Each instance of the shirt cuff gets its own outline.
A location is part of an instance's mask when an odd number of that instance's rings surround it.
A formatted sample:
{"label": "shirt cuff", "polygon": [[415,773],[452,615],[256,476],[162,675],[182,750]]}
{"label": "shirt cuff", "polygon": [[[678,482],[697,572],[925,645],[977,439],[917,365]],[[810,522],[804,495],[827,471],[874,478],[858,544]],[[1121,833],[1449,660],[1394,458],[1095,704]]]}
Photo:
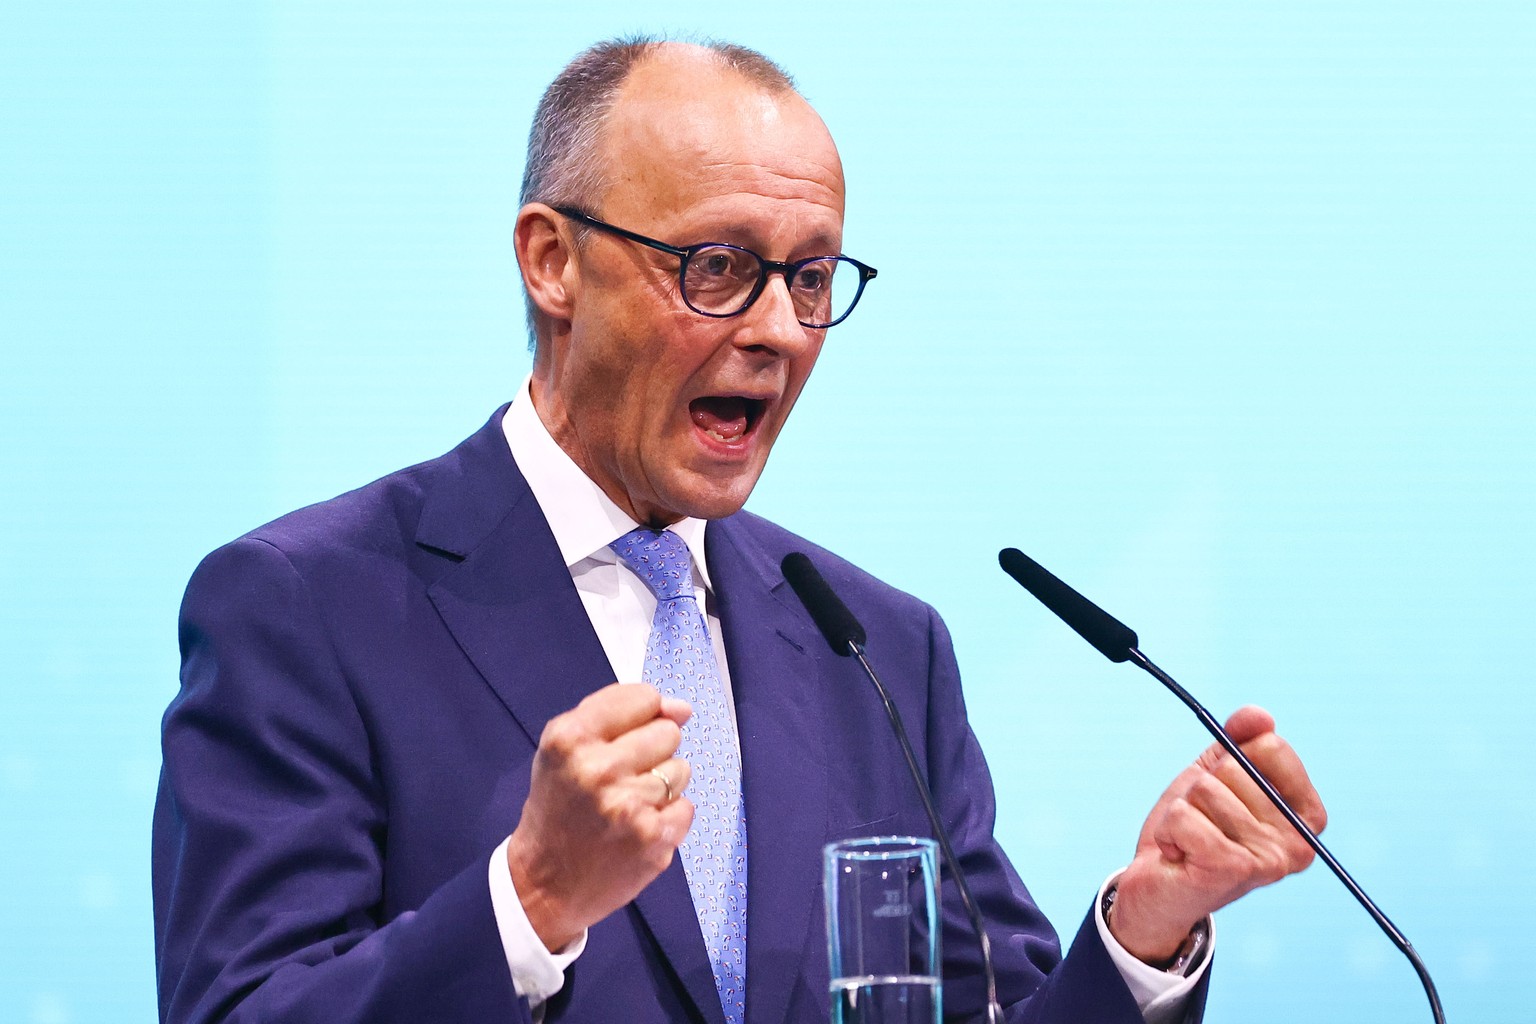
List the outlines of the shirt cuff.
{"label": "shirt cuff", "polygon": [[519,899],[508,868],[507,852],[510,835],[494,850],[489,863],[489,886],[492,906],[507,963],[518,995],[526,999],[534,1012],[563,988],[565,968],[575,961],[585,949],[588,933],[584,930],[578,938],[558,953],[549,952],[534,930]]}
{"label": "shirt cuff", "polygon": [[1123,948],[1111,933],[1104,916],[1102,907],[1105,892],[1116,882],[1121,872],[1116,872],[1103,882],[1094,906],[1095,918],[1101,941],[1125,981],[1147,1024],[1174,1024],[1181,1019],[1189,997],[1199,983],[1211,961],[1215,940],[1214,920],[1208,917],[1209,938],[1202,957],[1185,976],[1171,974],[1143,962]]}

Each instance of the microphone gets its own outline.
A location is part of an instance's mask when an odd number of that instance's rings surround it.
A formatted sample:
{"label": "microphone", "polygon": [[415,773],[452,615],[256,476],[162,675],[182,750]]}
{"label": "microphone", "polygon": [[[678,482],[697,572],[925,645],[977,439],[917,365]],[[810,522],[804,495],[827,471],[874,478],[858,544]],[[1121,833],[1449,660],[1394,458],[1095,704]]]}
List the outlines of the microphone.
{"label": "microphone", "polygon": [[1139,651],[1137,634],[1018,550],[1009,547],[999,553],[999,563],[1005,571],[1112,662],[1131,661],[1157,679],[1180,699],[1245,771],[1410,962],[1421,981],[1437,1024],[1445,1022],[1437,990],[1424,964],[1403,933],[1382,912],[1267,779],[1256,768],[1213,715],[1170,676]]}
{"label": "microphone", "polygon": [[987,1017],[988,1024],[1002,1024],[1003,1016],[996,992],[996,981],[989,937],[945,828],[939,816],[896,705],[865,656],[866,633],[862,625],[826,582],[809,557],[800,552],[792,552],[783,559],[781,566],[784,576],[835,653],[856,658],[873,684],[886,711],[946,864],[954,880],[966,913],[979,941],[988,1002]]}
{"label": "microphone", "polygon": [[1137,634],[1060,580],[1019,550],[1008,548],[999,553],[999,560],[1003,569],[1050,610],[1062,619],[1091,645],[1112,662],[1121,663],[1131,658],[1139,643]]}
{"label": "microphone", "polygon": [[810,559],[802,552],[794,552],[785,556],[781,564],[783,574],[834,651],[842,657],[857,654],[866,643],[867,635],[862,625],[830,587]]}

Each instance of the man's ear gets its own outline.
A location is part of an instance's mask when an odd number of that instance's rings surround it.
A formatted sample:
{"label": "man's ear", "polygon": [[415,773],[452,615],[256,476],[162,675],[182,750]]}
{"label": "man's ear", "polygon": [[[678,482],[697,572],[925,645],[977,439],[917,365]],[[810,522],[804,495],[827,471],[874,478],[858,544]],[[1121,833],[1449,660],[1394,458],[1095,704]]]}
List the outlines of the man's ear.
{"label": "man's ear", "polygon": [[572,249],[573,240],[562,217],[551,208],[541,203],[531,203],[522,207],[517,218],[514,234],[515,253],[526,291],[531,301],[545,315],[556,320],[567,320],[571,318],[575,284],[579,273]]}

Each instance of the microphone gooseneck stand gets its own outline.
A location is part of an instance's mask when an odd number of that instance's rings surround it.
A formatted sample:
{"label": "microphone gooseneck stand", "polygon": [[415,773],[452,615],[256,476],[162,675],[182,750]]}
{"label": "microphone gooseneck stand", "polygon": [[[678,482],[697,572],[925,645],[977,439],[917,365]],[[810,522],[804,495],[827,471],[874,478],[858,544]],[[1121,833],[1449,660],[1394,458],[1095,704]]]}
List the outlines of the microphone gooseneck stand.
{"label": "microphone gooseneck stand", "polygon": [[1000,551],[999,561],[1005,571],[1110,660],[1117,663],[1129,661],[1148,672],[1184,703],[1297,831],[1413,966],[1427,995],[1436,1024],[1446,1024],[1437,990],[1427,969],[1407,938],[1383,913],[1282,796],[1245,755],[1214,716],[1185,689],[1139,650],[1137,634],[1015,548]]}
{"label": "microphone gooseneck stand", "polygon": [[970,923],[978,938],[986,988],[988,1024],[1003,1024],[1003,1015],[997,997],[990,939],[945,828],[938,814],[897,707],[866,657],[863,647],[866,637],[863,627],[832,590],[807,556],[797,551],[785,557],[782,564],[783,574],[836,654],[855,657],[873,684],[888,716],[945,862],[948,866]]}

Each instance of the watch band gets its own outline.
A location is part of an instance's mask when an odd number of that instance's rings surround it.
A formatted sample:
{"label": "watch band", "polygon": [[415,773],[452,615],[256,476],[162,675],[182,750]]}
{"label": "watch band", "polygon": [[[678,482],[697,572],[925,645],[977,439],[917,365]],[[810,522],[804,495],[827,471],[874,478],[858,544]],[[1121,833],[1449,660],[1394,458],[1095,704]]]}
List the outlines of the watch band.
{"label": "watch band", "polygon": [[[1172,959],[1163,964],[1149,965],[1184,978],[1202,961],[1209,939],[1210,932],[1208,919],[1203,919],[1194,925]],[[1107,925],[1118,893],[1118,885],[1112,883],[1105,892],[1099,909]]]}

